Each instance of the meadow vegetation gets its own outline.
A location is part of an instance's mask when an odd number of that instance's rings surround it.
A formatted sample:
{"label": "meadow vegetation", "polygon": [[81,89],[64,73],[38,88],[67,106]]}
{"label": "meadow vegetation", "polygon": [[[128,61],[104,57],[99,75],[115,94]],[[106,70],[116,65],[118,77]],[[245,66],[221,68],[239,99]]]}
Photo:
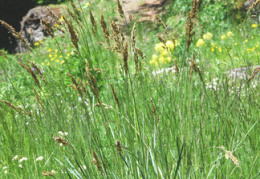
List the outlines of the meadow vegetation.
{"label": "meadow vegetation", "polygon": [[11,55],[2,49],[0,53],[0,178],[41,178],[41,176],[51,176],[55,178],[258,178],[260,162],[259,157],[259,128],[259,72],[260,68],[254,67],[246,79],[232,79],[227,72],[231,69],[249,66],[256,66],[260,64],[259,49],[260,41],[259,24],[252,19],[249,11],[238,19],[230,12],[237,1],[228,1],[213,2],[209,0],[201,1],[174,1],[166,6],[165,14],[157,18],[156,22],[151,23],[130,21],[120,7],[120,1],[95,1],[83,4],[78,1],[68,3],[70,11],[67,16],[57,19],[57,25],[47,30],[52,37],[34,43],[34,47],[26,53]]}

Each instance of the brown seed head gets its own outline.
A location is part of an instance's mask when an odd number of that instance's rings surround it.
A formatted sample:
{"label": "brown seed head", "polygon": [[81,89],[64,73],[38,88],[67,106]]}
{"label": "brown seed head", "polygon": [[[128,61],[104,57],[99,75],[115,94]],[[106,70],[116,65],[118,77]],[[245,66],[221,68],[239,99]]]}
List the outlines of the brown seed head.
{"label": "brown seed head", "polygon": [[260,71],[260,66],[256,68],[255,68],[252,74],[247,81],[248,84]]}
{"label": "brown seed head", "polygon": [[126,43],[122,54],[123,55],[123,59],[124,65],[123,66],[125,70],[126,75],[128,72],[128,63],[127,65],[128,57],[128,43]]}
{"label": "brown seed head", "polygon": [[119,0],[117,0],[118,11],[120,15],[121,18],[124,18],[125,17],[124,12],[122,6],[123,5],[121,5]]}
{"label": "brown seed head", "polygon": [[95,29],[97,29],[96,21],[95,20],[91,10],[90,10],[89,14],[90,12],[90,19],[92,24]]}

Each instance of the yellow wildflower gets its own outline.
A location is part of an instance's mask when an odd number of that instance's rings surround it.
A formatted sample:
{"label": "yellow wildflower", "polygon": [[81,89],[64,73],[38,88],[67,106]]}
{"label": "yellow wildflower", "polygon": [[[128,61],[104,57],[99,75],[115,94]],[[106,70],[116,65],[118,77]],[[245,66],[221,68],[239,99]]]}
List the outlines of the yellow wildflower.
{"label": "yellow wildflower", "polygon": [[203,39],[199,39],[196,44],[197,47],[200,47],[204,45],[205,43]]}
{"label": "yellow wildflower", "polygon": [[219,51],[220,52],[222,52],[222,48],[220,46]]}
{"label": "yellow wildflower", "polygon": [[62,15],[59,20],[60,22],[64,21],[64,19]]}
{"label": "yellow wildflower", "polygon": [[53,51],[51,50],[53,49],[48,49],[49,52]]}
{"label": "yellow wildflower", "polygon": [[166,62],[165,57],[161,56],[159,58],[159,63],[162,64],[166,64]]}
{"label": "yellow wildflower", "polygon": [[62,60],[61,63],[62,64],[66,61]]}
{"label": "yellow wildflower", "polygon": [[86,3],[87,8],[89,5],[90,7],[90,3]]}
{"label": "yellow wildflower", "polygon": [[157,60],[158,58],[158,56],[154,54],[153,56],[152,54],[152,60]]}
{"label": "yellow wildflower", "polygon": [[251,24],[253,25],[250,27],[255,28],[259,25],[255,24]]}
{"label": "yellow wildflower", "polygon": [[154,66],[158,66],[159,65],[157,60],[154,59],[149,62],[149,63]]}
{"label": "yellow wildflower", "polygon": [[41,63],[42,66],[46,65],[44,64],[46,63]]}
{"label": "yellow wildflower", "polygon": [[37,40],[34,44],[35,46],[39,46],[39,42]]}
{"label": "yellow wildflower", "polygon": [[160,52],[164,50],[164,44],[163,43],[160,43],[156,44],[154,48],[156,52]]}
{"label": "yellow wildflower", "polygon": [[167,63],[170,63],[171,61],[171,57],[167,57],[166,60]]}
{"label": "yellow wildflower", "polygon": [[234,43],[235,47],[237,44],[238,43]]}
{"label": "yellow wildflower", "polygon": [[223,40],[227,39],[226,38],[226,35],[222,35],[221,38]]}
{"label": "yellow wildflower", "polygon": [[53,57],[52,56],[52,54],[49,54],[49,58]]}
{"label": "yellow wildflower", "polygon": [[213,36],[210,32],[207,32],[207,33],[203,35],[203,39],[206,40],[211,40]]}
{"label": "yellow wildflower", "polygon": [[174,49],[175,46],[172,41],[167,41],[166,43],[166,47],[171,50]]}
{"label": "yellow wildflower", "polygon": [[254,36],[251,36],[251,39],[254,39]]}
{"label": "yellow wildflower", "polygon": [[211,51],[214,52],[215,51],[214,47],[211,47]]}
{"label": "yellow wildflower", "polygon": [[167,50],[163,49],[165,50],[161,51],[161,56],[168,56],[168,54],[169,54]]}
{"label": "yellow wildflower", "polygon": [[234,34],[230,31],[227,32],[227,37],[232,37],[233,35]]}
{"label": "yellow wildflower", "polygon": [[248,39],[246,39],[245,42],[248,42]]}

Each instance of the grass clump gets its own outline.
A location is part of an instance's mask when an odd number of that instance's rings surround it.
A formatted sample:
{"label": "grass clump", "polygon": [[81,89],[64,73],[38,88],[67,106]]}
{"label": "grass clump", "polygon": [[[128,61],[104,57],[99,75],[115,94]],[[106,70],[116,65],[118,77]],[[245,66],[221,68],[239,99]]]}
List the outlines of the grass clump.
{"label": "grass clump", "polygon": [[[54,38],[50,38],[38,43],[32,51],[24,54],[10,55],[1,50],[0,68],[1,93],[0,114],[2,118],[0,125],[1,134],[0,141],[0,178],[39,178],[43,176],[53,176],[59,178],[127,178],[217,178],[221,176],[242,178],[243,177],[256,178],[258,174],[259,156],[259,86],[258,79],[259,67],[255,67],[245,80],[231,80],[226,73],[228,69],[259,64],[259,42],[258,25],[250,21],[245,21],[240,31],[234,28],[215,32],[212,27],[201,27],[200,12],[207,6],[193,2],[186,23],[186,31],[177,35],[162,18],[157,18],[162,28],[162,33],[154,29],[144,34],[145,25],[141,23],[130,23],[126,25],[129,29],[125,31],[115,21],[113,15],[109,15],[109,9],[103,8],[100,13],[92,3],[87,7],[74,1],[70,10],[74,14],[59,20],[63,22],[54,31]],[[126,15],[117,0],[113,5],[125,23]]]}

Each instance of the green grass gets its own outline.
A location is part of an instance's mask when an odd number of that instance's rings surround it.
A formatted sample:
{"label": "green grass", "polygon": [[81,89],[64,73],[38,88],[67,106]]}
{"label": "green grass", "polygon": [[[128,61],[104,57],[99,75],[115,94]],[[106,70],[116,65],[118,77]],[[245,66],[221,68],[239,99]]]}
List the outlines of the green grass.
{"label": "green grass", "polygon": [[[166,14],[168,36],[164,36],[168,41],[173,34],[180,44],[169,54],[173,61],[164,65],[154,66],[150,65],[150,60],[155,52],[154,47],[159,41],[155,35],[159,33],[166,34],[160,26],[146,27],[146,23],[137,23],[137,38],[136,46],[143,51],[147,58],[143,59],[139,56],[141,70],[135,75],[134,55],[129,46],[128,61],[129,71],[126,75],[123,65],[122,55],[103,48],[98,42],[106,43],[99,24],[99,11],[95,11],[96,6],[91,5],[82,12],[81,29],[77,23],[73,22],[79,33],[79,50],[76,50],[70,41],[69,32],[64,33],[64,39],[57,34],[55,39],[47,39],[30,53],[13,55],[7,54],[7,59],[0,56],[0,97],[1,101],[0,106],[0,178],[41,178],[43,171],[50,172],[55,169],[54,178],[221,178],[257,178],[259,174],[259,118],[260,114],[259,105],[259,82],[254,78],[249,84],[242,80],[233,82],[225,75],[227,69],[251,65],[259,65],[259,24],[257,28],[250,27],[255,23],[249,20],[236,27],[227,22],[222,22],[226,27],[219,32],[217,21],[211,27],[208,23],[202,32],[197,32],[188,54],[186,50],[186,37],[183,32],[179,33],[171,26],[171,12]],[[40,69],[47,83],[39,78],[41,89],[37,86],[31,75],[16,62],[20,61],[25,64],[29,64],[27,60],[33,61]],[[177,75],[171,72],[153,75],[154,71],[173,66],[176,58],[181,72]],[[197,64],[202,71],[203,82],[195,70],[190,80],[190,61],[194,53]],[[83,82],[86,92],[80,93],[68,85],[74,85],[67,73],[72,74],[81,88],[80,78]],[[92,26],[88,16],[90,7],[93,12],[98,25],[95,38],[90,30]],[[205,45],[199,48],[195,44],[206,32],[210,32],[214,35],[211,41],[205,41]],[[31,112],[32,116],[24,115],[6,105],[2,100],[10,101],[14,106],[18,106],[27,111]],[[113,3],[100,2],[97,6],[103,8],[106,24],[115,14],[109,14],[110,10],[103,7]],[[239,162],[239,168],[229,159],[224,158],[227,151],[231,151],[234,156]],[[68,132],[67,136],[63,135],[65,145],[61,146],[54,138],[60,136],[59,131]],[[204,23],[208,3],[202,5],[200,23]],[[219,37],[231,30],[234,35],[224,40]],[[118,104],[111,91],[110,83],[114,87],[118,100]],[[36,100],[33,89],[37,92],[42,105]],[[98,88],[99,96],[93,93],[92,87]],[[90,67],[90,75],[86,70],[85,59]],[[91,74],[95,76],[97,85],[91,81]],[[91,68],[101,68],[101,74]],[[22,156],[29,159],[19,163]],[[132,23],[127,31],[129,36],[132,28]],[[42,161],[35,161],[40,156],[44,157]],[[17,154],[19,159],[12,160]],[[173,7],[181,4],[172,3]],[[176,11],[173,16],[180,16]],[[115,45],[111,39],[110,46]],[[95,166],[98,162],[100,167]]]}

